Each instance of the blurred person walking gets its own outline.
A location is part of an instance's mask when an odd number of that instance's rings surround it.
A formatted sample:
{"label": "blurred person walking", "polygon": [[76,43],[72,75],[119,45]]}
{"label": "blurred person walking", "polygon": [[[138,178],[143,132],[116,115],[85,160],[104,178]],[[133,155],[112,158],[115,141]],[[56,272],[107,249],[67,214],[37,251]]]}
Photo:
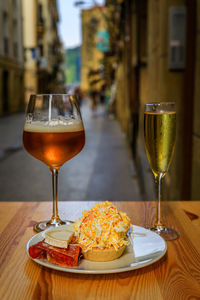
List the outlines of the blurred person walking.
{"label": "blurred person walking", "polygon": [[91,108],[93,116],[95,116],[98,102],[99,98],[99,92],[96,90],[94,90],[90,92]]}

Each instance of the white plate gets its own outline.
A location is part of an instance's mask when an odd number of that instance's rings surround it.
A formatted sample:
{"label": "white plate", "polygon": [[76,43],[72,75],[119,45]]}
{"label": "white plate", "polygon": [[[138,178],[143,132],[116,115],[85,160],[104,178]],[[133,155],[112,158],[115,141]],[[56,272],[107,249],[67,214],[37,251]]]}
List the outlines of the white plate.
{"label": "white plate", "polygon": [[[87,274],[103,274],[123,272],[141,268],[149,265],[157,261],[165,255],[167,248],[166,241],[157,234],[153,232],[142,227],[137,226],[133,225],[133,233],[129,236],[130,240],[130,245],[126,249],[123,255],[119,258],[115,260],[107,262],[94,262],[82,259],[79,266],[70,268],[62,267],[53,264],[47,261],[48,260],[33,259],[36,263],[49,268],[66,272],[78,273]],[[27,244],[27,253],[30,258],[28,251],[30,246],[35,244],[44,239],[45,231],[35,235],[31,238]],[[58,228],[65,228],[68,226],[65,225]]]}

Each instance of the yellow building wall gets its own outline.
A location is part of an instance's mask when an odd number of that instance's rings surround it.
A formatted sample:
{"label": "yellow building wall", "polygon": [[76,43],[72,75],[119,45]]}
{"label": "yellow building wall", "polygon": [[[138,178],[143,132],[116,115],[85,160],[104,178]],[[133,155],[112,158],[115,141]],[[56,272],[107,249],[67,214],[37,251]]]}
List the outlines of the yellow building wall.
{"label": "yellow building wall", "polygon": [[[136,83],[139,87],[139,140],[137,141],[139,161],[142,162],[142,172],[144,176],[144,182],[148,187],[150,179],[152,181],[151,186],[154,186],[153,176],[149,179],[150,167],[146,157],[144,141],[144,104],[150,102],[165,102],[167,101],[176,103],[177,119],[177,136],[174,156],[168,173],[164,180],[163,189],[164,199],[175,200],[179,200],[181,197],[182,186],[181,185],[184,174],[182,168],[183,156],[183,145],[184,133],[182,132],[183,120],[183,109],[184,71],[170,71],[168,68],[168,26],[169,10],[170,6],[185,5],[185,0],[178,0],[164,1],[150,0],[145,2],[147,3],[147,23],[146,42],[145,39],[145,31],[140,24],[139,30],[140,38],[139,52],[140,59],[138,63],[138,42],[137,38],[138,30],[137,26],[138,24],[135,19],[138,12],[133,8],[132,13],[132,61],[127,55],[127,44],[124,42],[122,50],[122,54],[118,63],[116,75],[117,86],[116,107],[117,116],[130,142],[129,134],[131,131],[131,118],[130,97],[128,89],[128,79],[127,66],[130,65],[133,73],[135,68],[139,68],[139,77],[136,82],[132,82],[134,89],[137,89]],[[198,0],[198,10],[197,14],[198,18],[196,56],[195,102],[194,113],[193,155],[192,172],[192,191],[191,198],[195,200],[199,197],[200,163],[200,129],[199,118],[200,106],[199,102],[200,88],[200,66],[200,29],[200,0]],[[143,57],[142,51],[146,46],[146,56]],[[147,200],[152,200],[155,198],[150,198]]]}
{"label": "yellow building wall", "polygon": [[31,94],[36,94],[37,92],[37,83],[38,79],[37,72],[37,60],[33,59],[32,55],[31,48],[37,48],[37,1],[33,0],[23,0],[22,4],[23,24],[23,37],[25,52],[25,65],[24,76],[25,94],[25,98],[26,104],[29,100],[29,98]]}
{"label": "yellow building wall", "polygon": [[[81,70],[81,87],[83,91],[88,91],[92,88],[98,90],[101,88],[102,82],[98,83],[92,87],[90,86],[88,74],[89,74],[90,70],[96,70],[100,69],[101,64],[105,54],[97,49],[97,32],[100,30],[106,30],[106,24],[105,19],[102,15],[106,13],[105,8],[94,7],[94,8],[86,10],[82,10],[82,38],[81,59],[82,63]],[[101,77],[97,74],[93,79],[98,79]],[[97,21],[97,25],[95,25],[95,20]]]}
{"label": "yellow building wall", "polygon": [[141,72],[140,87],[140,134],[143,138],[143,124],[144,104],[148,102],[176,102],[177,120],[177,134],[175,151],[173,159],[167,175],[164,180],[163,188],[164,190],[163,195],[164,199],[168,199],[173,200],[180,199],[181,195],[181,182],[180,178],[184,174],[180,174],[181,170],[182,156],[182,137],[183,139],[182,130],[182,95],[184,75],[184,71],[175,72],[168,70],[168,21],[169,7],[172,5],[184,5],[184,1],[179,0],[175,1],[162,1],[150,0],[148,3],[148,13],[147,11],[148,18],[147,22],[148,34],[148,56],[147,67]]}

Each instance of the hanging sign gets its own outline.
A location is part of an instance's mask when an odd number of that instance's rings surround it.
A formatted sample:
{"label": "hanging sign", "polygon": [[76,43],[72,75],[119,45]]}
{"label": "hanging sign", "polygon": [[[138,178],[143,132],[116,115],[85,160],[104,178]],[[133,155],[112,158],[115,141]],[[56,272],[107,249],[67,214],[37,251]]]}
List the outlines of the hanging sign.
{"label": "hanging sign", "polygon": [[109,51],[109,35],[108,31],[98,31],[97,34],[97,49],[102,52],[106,52]]}

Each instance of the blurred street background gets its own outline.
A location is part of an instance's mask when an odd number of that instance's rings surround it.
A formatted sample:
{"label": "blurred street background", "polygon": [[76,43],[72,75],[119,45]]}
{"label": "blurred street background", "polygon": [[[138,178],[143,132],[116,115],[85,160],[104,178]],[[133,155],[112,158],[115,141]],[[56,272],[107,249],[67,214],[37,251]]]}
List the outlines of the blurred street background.
{"label": "blurred street background", "polygon": [[[142,196],[139,189],[138,177],[136,175],[136,171],[130,156],[126,142],[125,136],[120,127],[118,122],[114,120],[110,120],[104,116],[104,108],[98,107],[95,118],[93,117],[86,99],[82,105],[82,112],[86,135],[86,145],[80,154],[69,161],[62,166],[59,173],[59,201],[74,200],[104,200],[117,201],[126,199],[126,201],[137,200],[141,200]],[[24,122],[24,114],[20,113],[13,116],[5,117],[0,120],[1,136],[0,169],[0,188],[2,201],[51,201],[51,175],[48,167],[28,154],[24,149],[22,143],[22,134]]]}
{"label": "blurred street background", "polygon": [[75,93],[78,97],[86,132],[86,144],[82,152],[64,165],[60,170],[59,183],[59,200],[92,200],[129,201],[154,200],[154,180],[146,156],[143,135],[143,124],[144,104],[148,102],[176,102],[177,118],[177,135],[175,152],[172,163],[163,184],[163,198],[170,200],[200,200],[200,194],[200,30],[200,0],[90,0],[0,0],[0,75],[0,201],[51,201],[51,179],[48,167],[28,154],[23,148],[22,136],[26,105],[31,94],[52,93]]}

